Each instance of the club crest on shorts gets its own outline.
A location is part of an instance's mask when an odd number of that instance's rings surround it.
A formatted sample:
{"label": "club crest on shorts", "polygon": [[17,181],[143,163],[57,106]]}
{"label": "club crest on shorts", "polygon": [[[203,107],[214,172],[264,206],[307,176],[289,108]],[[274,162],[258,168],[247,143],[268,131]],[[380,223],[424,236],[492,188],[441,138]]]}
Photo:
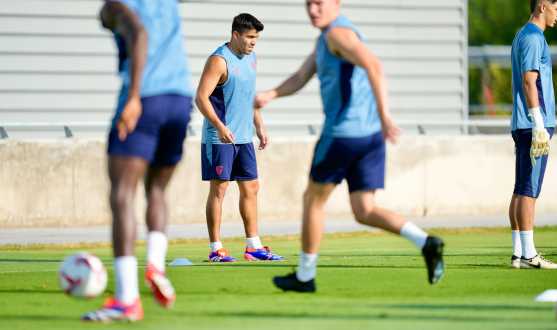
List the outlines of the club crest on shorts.
{"label": "club crest on shorts", "polygon": [[216,166],[216,171],[218,175],[221,175],[223,171],[223,166]]}
{"label": "club crest on shorts", "polygon": [[251,64],[254,70],[256,69],[256,65],[255,62],[252,61]]}

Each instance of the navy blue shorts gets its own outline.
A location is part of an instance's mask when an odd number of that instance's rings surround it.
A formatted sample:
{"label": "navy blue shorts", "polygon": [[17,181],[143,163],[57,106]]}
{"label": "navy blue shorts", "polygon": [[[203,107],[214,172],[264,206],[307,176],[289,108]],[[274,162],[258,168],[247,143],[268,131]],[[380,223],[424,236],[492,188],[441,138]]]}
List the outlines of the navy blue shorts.
{"label": "navy blue shorts", "polygon": [[[541,190],[545,171],[548,159],[548,155],[536,158],[536,165],[532,167],[530,155],[530,151],[532,140],[532,129],[523,129],[512,131],[512,136],[515,143],[516,159],[515,185],[513,193],[517,195],[527,196],[537,198],[539,197]],[[554,128],[546,128],[551,137],[553,136]]]}
{"label": "navy blue shorts", "polygon": [[206,181],[213,179],[232,181],[250,181],[258,178],[257,165],[254,146],[253,143],[232,145],[233,144],[204,144],[203,142],[201,151],[202,167],[202,180]]}
{"label": "navy blue shorts", "polygon": [[118,133],[115,127],[110,130],[108,141],[108,154],[116,156],[133,156],[142,158],[146,160],[151,164],[157,166],[169,166],[174,165],[181,160],[187,126],[190,120],[190,112],[192,107],[191,98],[178,95],[162,95],[144,98],[141,100],[143,109],[142,114],[138,121],[135,131],[128,135],[125,141],[120,141],[118,137]]}
{"label": "navy blue shorts", "polygon": [[381,131],[370,136],[361,138],[338,138],[322,136],[316,145],[314,157],[310,174],[310,178],[317,183],[334,183],[339,184],[346,178],[350,192],[365,190],[373,190],[384,188],[386,149]]}

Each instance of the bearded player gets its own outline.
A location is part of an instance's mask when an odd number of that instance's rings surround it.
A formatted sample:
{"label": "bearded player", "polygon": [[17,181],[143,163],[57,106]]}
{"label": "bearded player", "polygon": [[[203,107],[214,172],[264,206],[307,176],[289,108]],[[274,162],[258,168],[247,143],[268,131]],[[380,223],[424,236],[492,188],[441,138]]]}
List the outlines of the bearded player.
{"label": "bearded player", "polygon": [[555,100],[552,77],[552,61],[548,45],[543,33],[546,28],[555,26],[557,18],[557,0],[531,0],[531,17],[528,23],[516,34],[512,47],[513,109],[510,128],[515,145],[516,163],[515,186],[511,200],[509,211],[513,244],[512,268],[539,269],[557,269],[557,265],[547,260],[537,253],[534,243],[533,234],[536,201],[540,194],[548,158],[550,140],[553,135],[555,124]]}
{"label": "bearded player", "polygon": [[240,213],[243,219],[246,236],[246,249],[243,257],[248,260],[260,260],[279,261],[285,259],[273,253],[267,246],[263,247],[258,234],[257,221],[257,196],[259,187],[256,157],[252,139],[254,125],[260,142],[259,150],[263,150],[268,146],[269,138],[264,128],[259,109],[253,109],[257,68],[257,59],[253,50],[260,32],[264,28],[263,24],[252,15],[244,13],[234,17],[233,21],[230,41],[219,47],[207,60],[201,77],[195,101],[204,118],[202,137],[202,180],[209,181],[210,189],[206,207],[206,216],[210,240],[210,252],[208,260],[212,262],[234,262],[235,258],[222,245],[220,238],[220,229],[223,200],[230,181],[237,181],[240,192]]}
{"label": "bearded player", "polygon": [[310,173],[310,180],[303,199],[302,249],[297,272],[284,277],[275,277],[273,283],[281,289],[303,292],[314,292],[318,252],[323,237],[324,215],[324,205],[334,188],[345,179],[348,183],[352,210],[358,222],[399,234],[408,239],[423,252],[428,270],[428,278],[431,284],[437,283],[443,274],[444,267],[442,259],[443,243],[439,238],[429,236],[414,224],[391,212],[375,206],[375,191],[384,187],[385,157],[385,139],[395,144],[402,132],[389,114],[387,83],[381,64],[366,46],[360,33],[347,17],[340,14],[340,0],[306,0],[307,11],[313,25],[322,31],[314,51],[298,71],[277,88],[256,97],[256,107],[262,107],[272,99],[293,94],[299,90],[317,73],[321,84],[321,94],[326,118],[322,134],[316,146]]}
{"label": "bearded player", "polygon": [[108,139],[108,170],[111,183],[110,199],[113,217],[113,232],[115,291],[114,296],[106,299],[104,307],[83,316],[83,320],[103,322],[116,321],[135,321],[143,318],[143,309],[139,296],[137,259],[134,255],[136,232],[133,205],[135,191],[140,177],[145,176],[145,187],[147,198],[147,210],[146,219],[149,232],[147,239],[147,266],[145,274],[145,282],[152,291],[156,302],[166,308],[172,307],[176,297],[174,289],[165,274],[165,261],[168,241],[165,232],[167,213],[164,191],[182,155],[182,148],[190,116],[192,91],[189,80],[190,74],[183,49],[180,19],[176,0],[143,1],[139,0],[107,0],[101,12],[101,20],[104,26],[114,33],[119,52],[119,69],[123,82],[117,110]]}

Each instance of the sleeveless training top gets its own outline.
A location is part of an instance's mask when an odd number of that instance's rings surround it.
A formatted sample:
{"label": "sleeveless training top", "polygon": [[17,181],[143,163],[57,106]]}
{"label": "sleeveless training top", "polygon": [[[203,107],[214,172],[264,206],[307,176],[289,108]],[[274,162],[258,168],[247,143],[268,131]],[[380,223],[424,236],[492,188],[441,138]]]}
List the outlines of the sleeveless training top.
{"label": "sleeveless training top", "polygon": [[[184,49],[178,5],[177,0],[105,0],[106,2],[117,1],[127,6],[137,14],[148,34],[148,55],[142,77],[141,98],[160,95],[172,94],[192,97],[194,93],[190,83],[190,72]],[[124,80],[118,103],[118,108],[115,119],[119,117],[120,113],[128,98],[128,92],[130,84],[130,63],[124,39],[119,36],[113,31],[119,52],[119,75]]]}
{"label": "sleeveless training top", "polygon": [[[226,61],[228,74],[228,80],[223,84],[217,86],[209,98],[218,117],[235,136],[235,144],[246,144],[252,142],[254,113],[254,102],[257,70],[255,53],[247,54],[242,57],[237,56],[225,43],[215,51],[211,56],[220,56]],[[211,144],[223,144],[218,138],[218,133],[211,123],[204,118],[202,134],[202,143]]]}
{"label": "sleeveless training top", "polygon": [[344,15],[340,15],[337,19],[324,30],[318,40],[315,62],[319,79],[321,83],[321,94],[326,117],[322,135],[334,137],[366,137],[381,131],[381,123],[378,115],[375,97],[366,72],[363,68],[354,65],[332,54],[328,49],[325,38],[328,29],[339,26],[349,28],[356,32],[363,42],[361,34],[351,22]]}

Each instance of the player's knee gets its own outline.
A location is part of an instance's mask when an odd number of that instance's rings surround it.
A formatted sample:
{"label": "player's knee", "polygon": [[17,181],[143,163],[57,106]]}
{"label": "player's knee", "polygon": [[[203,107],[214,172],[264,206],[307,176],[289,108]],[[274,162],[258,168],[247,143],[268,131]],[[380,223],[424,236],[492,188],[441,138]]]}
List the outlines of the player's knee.
{"label": "player's knee", "polygon": [[120,209],[127,207],[133,207],[133,189],[117,188],[112,188],[110,196],[110,201],[112,208]]}
{"label": "player's knee", "polygon": [[224,198],[225,195],[227,190],[228,184],[228,182],[224,182],[222,183],[221,183],[212,187],[211,188],[211,195],[221,199]]}
{"label": "player's knee", "polygon": [[253,184],[246,185],[242,187],[241,186],[240,192],[242,195],[247,196],[255,196],[258,194],[259,190],[259,184],[258,182],[254,182]]}
{"label": "player's knee", "polygon": [[353,210],[353,211],[356,221],[360,223],[369,224],[370,219],[373,213],[373,208],[369,208],[365,209]]}
{"label": "player's knee", "polygon": [[308,204],[325,203],[327,196],[325,193],[319,190],[313,189],[308,188],[305,192],[304,195],[304,201]]}

